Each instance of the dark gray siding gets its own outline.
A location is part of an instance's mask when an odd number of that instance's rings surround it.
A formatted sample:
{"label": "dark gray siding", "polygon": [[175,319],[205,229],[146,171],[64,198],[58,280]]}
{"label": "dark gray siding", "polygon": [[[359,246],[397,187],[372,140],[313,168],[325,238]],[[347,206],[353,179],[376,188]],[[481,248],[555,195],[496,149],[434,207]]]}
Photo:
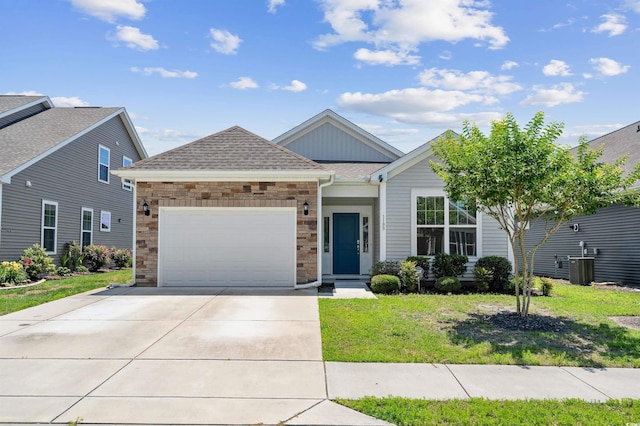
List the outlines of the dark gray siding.
{"label": "dark gray siding", "polygon": [[330,123],[325,123],[303,135],[294,141],[286,145],[286,148],[314,161],[355,162],[390,162],[396,159],[386,155],[362,142],[361,140]]}
{"label": "dark gray siding", "polygon": [[2,118],[0,118],[0,129],[5,127],[9,125],[36,114],[46,109],[44,105],[41,103],[31,107],[20,110],[15,113]]}
{"label": "dark gray siding", "polygon": [[[11,184],[2,186],[2,231],[0,239],[0,260],[15,259],[20,256],[24,248],[40,242],[41,224],[41,207],[43,199],[58,202],[57,260],[65,242],[80,239],[81,207],[92,208],[94,212],[93,231],[93,244],[131,248],[133,235],[132,220],[133,192],[122,189],[121,179],[111,174],[109,184],[98,182],[98,144],[105,146],[111,150],[110,162],[111,170],[121,168],[123,154],[136,162],[140,158],[120,118],[115,117],[12,177]],[[100,232],[99,224],[101,210],[111,211],[111,232]],[[25,185],[26,181],[31,181],[31,188]]]}
{"label": "dark gray siding", "polygon": [[[584,242],[588,251],[587,257],[595,257],[595,281],[615,281],[627,284],[640,284],[640,208],[613,205],[599,210],[597,214],[579,217],[562,226],[549,240],[546,244],[538,249],[535,259],[534,271],[538,275],[567,279],[569,275],[567,256],[580,256],[580,241]],[[545,223],[540,223],[528,231],[527,240],[527,247],[531,248],[535,242],[540,241],[544,233]],[[554,254],[562,261],[563,269],[555,269]],[[569,228],[571,224],[579,224],[579,231],[575,232]],[[593,249],[598,249],[598,254],[593,253]]]}

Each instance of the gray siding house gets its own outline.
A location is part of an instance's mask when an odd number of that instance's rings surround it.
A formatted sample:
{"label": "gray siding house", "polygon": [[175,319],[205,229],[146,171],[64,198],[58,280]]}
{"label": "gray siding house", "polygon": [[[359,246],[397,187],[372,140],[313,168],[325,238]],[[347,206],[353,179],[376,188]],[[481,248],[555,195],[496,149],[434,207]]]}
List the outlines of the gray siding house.
{"label": "gray siding house", "polygon": [[[537,275],[565,279],[569,279],[569,267],[568,256],[578,257],[582,255],[594,258],[594,279],[599,282],[612,281],[627,284],[640,284],[640,208],[612,205],[601,209],[595,215],[579,216],[560,229],[537,251],[534,268]],[[640,161],[640,121],[588,142],[592,149],[604,145],[601,161],[612,162],[624,155],[629,155],[624,170],[629,173]],[[527,246],[530,248],[544,236],[545,228],[551,224],[539,223],[531,228],[527,236]]]}
{"label": "gray siding house", "polygon": [[112,175],[110,171],[146,158],[146,152],[124,108],[105,108],[91,107],[55,108],[47,96],[0,96],[0,260],[16,260],[24,249],[36,243],[40,244],[57,260],[62,252],[64,244],[70,241],[78,241],[85,245],[93,243],[122,248],[133,248],[133,184]]}

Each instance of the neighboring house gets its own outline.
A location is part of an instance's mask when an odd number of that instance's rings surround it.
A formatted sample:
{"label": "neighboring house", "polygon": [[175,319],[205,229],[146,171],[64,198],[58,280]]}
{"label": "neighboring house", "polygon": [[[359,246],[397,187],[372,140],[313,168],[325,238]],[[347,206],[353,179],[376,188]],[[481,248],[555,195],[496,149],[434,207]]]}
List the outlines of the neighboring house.
{"label": "neighboring house", "polygon": [[380,260],[402,260],[411,255],[431,256],[441,252],[467,254],[471,267],[477,258],[489,255],[508,256],[508,242],[505,234],[494,220],[482,214],[476,214],[447,199],[443,191],[443,183],[431,170],[429,162],[433,157],[429,142],[406,155],[330,110],[326,110],[270,142],[239,127],[235,127],[139,162],[113,174],[135,181],[136,201],[136,261],[135,280],[138,285],[167,286],[252,285],[300,287],[338,278],[360,278],[368,274],[373,262]]}
{"label": "neighboring house", "polygon": [[45,96],[5,96],[0,96],[0,260],[17,260],[25,249],[38,242],[57,261],[66,242],[77,241],[83,244],[101,244],[123,248],[132,248],[133,219],[131,214],[133,206],[133,184],[111,175],[112,170],[147,157],[146,153],[124,108],[102,108],[92,107],[58,108]]}
{"label": "neighboring house", "polygon": [[[534,268],[537,275],[569,279],[569,267],[568,256],[577,257],[582,255],[594,258],[595,272],[595,281],[612,281],[628,284],[640,284],[640,272],[637,268],[640,264],[640,208],[613,205],[600,209],[596,214],[577,217],[563,226],[537,251]],[[640,161],[640,121],[588,142],[592,149],[604,146],[603,154],[599,161],[611,163],[624,155],[629,155],[624,169],[628,174]],[[527,248],[531,247],[543,237],[545,228],[551,224],[540,223],[530,229],[527,238]],[[576,153],[577,147],[571,150]]]}

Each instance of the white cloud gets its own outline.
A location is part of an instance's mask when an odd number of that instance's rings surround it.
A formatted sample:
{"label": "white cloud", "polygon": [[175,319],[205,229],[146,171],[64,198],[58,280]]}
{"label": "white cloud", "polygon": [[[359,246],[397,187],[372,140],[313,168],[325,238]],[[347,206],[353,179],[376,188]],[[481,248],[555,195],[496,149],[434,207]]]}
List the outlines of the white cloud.
{"label": "white cloud", "polygon": [[251,89],[255,89],[259,87],[258,83],[249,77],[240,77],[238,80],[233,82],[229,83],[230,86],[236,89],[242,90]]}
{"label": "white cloud", "polygon": [[393,128],[376,124],[369,124],[355,123],[360,127],[368,132],[373,134],[377,136],[391,136],[408,135],[415,134],[419,133],[419,130],[414,128]]}
{"label": "white cloud", "polygon": [[553,107],[562,104],[580,102],[584,99],[585,92],[577,91],[573,85],[569,83],[563,83],[547,88],[540,86],[533,86],[534,93],[528,96],[520,104],[527,106],[532,106],[541,105],[547,107]]}
{"label": "white cloud", "polygon": [[623,65],[616,61],[609,58],[599,57],[601,58],[591,58],[590,62],[595,70],[602,76],[614,76],[619,75],[625,73],[630,69],[630,65]]}
{"label": "white cloud", "polygon": [[211,28],[210,31],[210,35],[212,39],[210,46],[215,50],[220,53],[229,55],[236,54],[242,39],[236,35],[232,34],[226,30]]}
{"label": "white cloud", "polygon": [[154,74],[158,74],[164,78],[181,78],[192,79],[197,77],[199,73],[190,71],[170,70],[160,67],[149,67],[141,68],[137,67],[133,67],[129,70],[136,73],[140,73],[146,76]]}
{"label": "white cloud", "polygon": [[627,28],[626,18],[624,16],[617,14],[605,14],[600,17],[605,21],[592,30],[592,32],[597,33],[608,32],[610,37],[622,34]]}
{"label": "white cloud", "polygon": [[319,36],[314,43],[314,47],[322,50],[341,43],[358,41],[368,43],[394,51],[411,51],[422,43],[438,40],[454,43],[467,39],[486,42],[490,49],[501,49],[510,41],[502,28],[491,24],[493,14],[488,10],[489,2],[484,0],[447,0],[431,1],[417,0],[391,1],[365,0],[320,0],[321,6],[324,13],[324,19],[331,25],[333,32]]}
{"label": "white cloud", "polygon": [[557,60],[553,59],[550,63],[544,66],[542,71],[544,75],[549,76],[569,76],[573,74],[570,71],[570,66],[565,62],[561,60]]}
{"label": "white cloud", "polygon": [[51,99],[56,107],[74,107],[89,106],[89,103],[77,97],[52,97]]}
{"label": "white cloud", "polygon": [[108,38],[114,41],[120,41],[126,43],[127,48],[144,51],[153,50],[157,50],[159,47],[159,42],[150,35],[141,33],[140,29],[135,27],[118,25],[116,28],[116,34]]}
{"label": "white cloud", "polygon": [[285,0],[269,0],[268,3],[268,11],[271,13],[276,13],[276,9],[280,6],[284,5],[285,4]]}
{"label": "white cloud", "polygon": [[447,51],[443,51],[439,56],[440,59],[446,60],[450,60],[453,58],[453,54],[451,51],[445,50]]}
{"label": "white cloud", "polygon": [[625,3],[625,7],[637,13],[640,13],[640,0],[627,0]]}
{"label": "white cloud", "polygon": [[[419,74],[419,80],[422,85],[427,86],[451,90],[470,91],[474,93],[504,95],[506,95],[523,89],[519,84],[512,82],[512,76],[501,75],[495,76],[486,71],[471,71],[467,73],[455,70],[431,68],[425,70]],[[485,99],[485,102],[489,101],[490,104],[498,101],[494,99]]]}
{"label": "white cloud", "polygon": [[594,76],[590,73],[583,73],[583,78],[588,79],[594,78],[592,77]]}
{"label": "white cloud", "polygon": [[71,0],[71,3],[74,7],[82,12],[107,22],[114,23],[117,18],[121,17],[134,20],[140,20],[146,15],[146,9],[142,2],[135,0]]}
{"label": "white cloud", "polygon": [[359,48],[354,54],[354,58],[370,65],[385,65],[389,66],[402,65],[414,65],[418,64],[420,60],[420,56],[411,55],[406,51],[384,50],[377,50],[373,51],[365,48]]}
{"label": "white cloud", "polygon": [[298,80],[293,79],[295,80],[292,80],[290,85],[283,87],[282,86],[282,90],[288,91],[295,92],[295,93],[303,91],[307,89],[307,85],[304,83]]}
{"label": "white cloud", "polygon": [[135,126],[136,131],[142,140],[145,147],[149,155],[152,156],[187,143],[197,140],[205,136],[205,134],[187,132],[171,129],[150,129],[139,126]]}
{"label": "white cloud", "polygon": [[501,66],[501,70],[510,70],[514,68],[519,66],[519,64],[517,62],[509,60],[506,60]]}
{"label": "white cloud", "polygon": [[35,91],[31,91],[13,92],[12,91],[4,93],[4,95],[12,95],[31,96],[45,96],[45,95],[39,92]]}

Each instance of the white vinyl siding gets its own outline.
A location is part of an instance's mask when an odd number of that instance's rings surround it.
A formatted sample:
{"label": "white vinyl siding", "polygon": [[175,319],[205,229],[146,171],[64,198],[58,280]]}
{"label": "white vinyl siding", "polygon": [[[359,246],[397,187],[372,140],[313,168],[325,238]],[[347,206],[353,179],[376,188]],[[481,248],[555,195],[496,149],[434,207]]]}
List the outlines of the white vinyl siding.
{"label": "white vinyl siding", "polygon": [[110,149],[104,146],[99,145],[98,154],[98,181],[109,184],[110,164]]}
{"label": "white vinyl siding", "polygon": [[80,243],[83,248],[88,245],[91,245],[93,240],[93,209],[83,207],[81,213],[81,228]]}
{"label": "white vinyl siding", "polygon": [[57,254],[57,239],[58,217],[58,203],[53,201],[44,200],[42,201],[41,244],[47,254]]}
{"label": "white vinyl siding", "polygon": [[[126,190],[131,191],[132,189],[132,181],[128,179],[123,179],[122,182],[122,188]],[[126,167],[132,164],[133,163],[130,157],[123,156],[122,167]]]}

